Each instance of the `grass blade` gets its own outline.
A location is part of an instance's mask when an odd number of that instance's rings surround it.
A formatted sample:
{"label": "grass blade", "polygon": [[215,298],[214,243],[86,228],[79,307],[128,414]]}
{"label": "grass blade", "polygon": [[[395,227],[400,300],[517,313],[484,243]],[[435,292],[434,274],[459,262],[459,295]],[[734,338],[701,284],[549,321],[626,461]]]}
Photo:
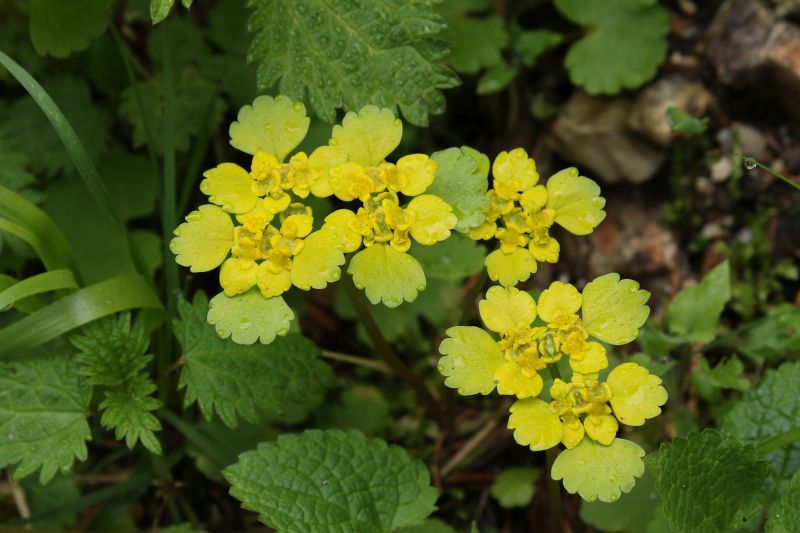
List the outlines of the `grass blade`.
{"label": "grass blade", "polygon": [[0,358],[9,354],[34,347],[99,318],[121,311],[138,308],[162,308],[161,303],[145,280],[136,273],[112,278],[77,291],[43,308],[0,330]]}
{"label": "grass blade", "polygon": [[77,289],[78,285],[71,270],[64,269],[55,270],[30,277],[15,284],[0,292],[0,311],[6,310],[18,301],[24,298],[46,292],[64,289]]}

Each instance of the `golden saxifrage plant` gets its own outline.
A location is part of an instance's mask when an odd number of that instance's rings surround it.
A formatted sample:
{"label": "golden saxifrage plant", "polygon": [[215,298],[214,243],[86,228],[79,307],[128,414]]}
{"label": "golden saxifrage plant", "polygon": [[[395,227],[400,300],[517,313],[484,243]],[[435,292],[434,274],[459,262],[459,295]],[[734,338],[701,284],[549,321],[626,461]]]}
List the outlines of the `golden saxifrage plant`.
{"label": "golden saxifrage plant", "polygon": [[[372,303],[393,307],[415,299],[427,284],[422,265],[408,252],[414,242],[426,246],[447,240],[456,229],[474,240],[496,239],[498,246],[484,261],[490,279],[500,284],[489,288],[478,309],[486,329],[463,324],[449,329],[440,349],[439,369],[446,385],[465,395],[497,393],[516,397],[507,423],[518,443],[539,452],[562,444],[565,448],[553,463],[551,477],[562,480],[567,490],[589,500],[615,501],[644,471],[642,448],[617,436],[619,425],[639,426],[659,413],[668,396],[658,377],[636,363],[622,363],[603,376],[609,365],[605,345],[624,345],[634,340],[648,316],[648,291],[612,272],[594,279],[581,290],[556,280],[536,298],[515,286],[531,278],[540,262],[557,263],[560,247],[549,231],[555,224],[576,235],[588,235],[606,216],[598,184],[569,167],[540,184],[535,163],[521,147],[499,154],[492,163],[493,186],[486,192],[485,211],[461,225],[456,209],[440,196],[427,192],[437,179],[438,163],[426,154],[401,155],[394,163],[386,160],[400,144],[403,123],[389,110],[370,106],[348,114],[333,129],[328,143],[308,153],[292,152],[305,137],[309,123],[304,106],[285,97],[262,96],[243,108],[230,128],[230,145],[253,157],[249,169],[227,162],[207,171],[200,186],[211,202],[194,210],[176,230],[171,246],[178,263],[197,273],[219,269],[221,292],[211,300],[207,318],[219,335],[240,343],[269,342],[288,332],[294,314],[281,296],[293,286],[302,290],[321,289],[340,278],[342,267]],[[306,200],[334,196],[339,207],[320,221]]]}

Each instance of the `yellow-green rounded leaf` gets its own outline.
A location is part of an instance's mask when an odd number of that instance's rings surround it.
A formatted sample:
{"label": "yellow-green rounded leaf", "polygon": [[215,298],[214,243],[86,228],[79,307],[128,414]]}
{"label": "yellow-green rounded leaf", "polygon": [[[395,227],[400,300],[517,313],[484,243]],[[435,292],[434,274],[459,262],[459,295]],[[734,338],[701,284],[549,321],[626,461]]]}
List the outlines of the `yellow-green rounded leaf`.
{"label": "yellow-green rounded leaf", "polygon": [[370,302],[376,305],[381,302],[388,307],[396,307],[405,301],[412,301],[416,299],[418,292],[426,288],[426,278],[421,266],[417,260],[407,253],[399,252],[389,245],[376,243],[362,250],[353,256],[348,271],[353,276],[353,281],[357,288],[365,290],[366,295]]}
{"label": "yellow-green rounded leaf", "polygon": [[633,280],[621,279],[618,273],[610,273],[599,277],[587,284],[583,291],[582,316],[584,325],[590,335],[610,344],[621,345],[632,341],[637,338],[639,330],[649,315],[649,308],[646,304],[651,294],[647,291],[640,289],[639,283]]}
{"label": "yellow-green rounded leaf", "polygon": [[304,241],[304,246],[300,253],[293,258],[291,273],[292,284],[303,290],[318,289],[324,288],[327,284],[339,280],[341,273],[340,267],[344,264],[345,260],[338,237],[330,231],[322,230],[310,234]]}
{"label": "yellow-green rounded leaf", "polygon": [[200,184],[201,191],[208,196],[211,202],[221,206],[227,212],[237,214],[246,214],[255,208],[259,198],[253,191],[251,185],[253,181],[248,171],[233,163],[222,163],[215,168],[207,171],[202,175],[206,178]]}
{"label": "yellow-green rounded leaf", "polygon": [[572,167],[563,170],[550,177],[547,183],[548,200],[547,207],[556,211],[555,222],[570,232],[576,235],[585,235],[591,233],[596,226],[605,219],[605,199],[600,196],[600,188],[593,180],[579,175],[578,170]]}
{"label": "yellow-green rounded leaf", "polygon": [[358,112],[348,112],[345,116],[341,125],[334,126],[330,144],[348,155],[349,161],[366,166],[374,166],[382,161],[399,145],[402,135],[402,123],[391,110],[369,105],[364,107]]}
{"label": "yellow-green rounded leaf", "polygon": [[517,248],[510,254],[506,254],[501,250],[495,250],[487,256],[485,263],[488,274],[491,280],[499,282],[502,286],[513,286],[520,282],[527,280],[537,269],[537,264],[531,252],[526,248]]}
{"label": "yellow-green rounded leaf", "polygon": [[252,104],[243,106],[238,113],[237,121],[232,123],[229,130],[230,138],[230,144],[235,148],[249,154],[254,154],[259,150],[274,155],[280,162],[304,139],[310,122],[303,104],[299,102],[293,102],[287,97],[280,95],[274,98],[263,95],[257,97]]}
{"label": "yellow-green rounded leaf", "polygon": [[229,215],[219,207],[211,205],[201,205],[198,209],[186,216],[186,222],[178,226],[174,231],[175,236],[170,243],[170,249],[176,256],[176,262],[183,266],[188,266],[192,272],[207,272],[219,266],[225,259],[233,244],[233,223]]}
{"label": "yellow-green rounded leaf", "polygon": [[445,378],[445,385],[458,390],[460,395],[489,394],[495,387],[494,375],[497,369],[504,361],[503,353],[495,340],[483,329],[470,326],[459,326],[450,328],[446,332],[448,336],[440,343],[439,352],[443,355],[438,364],[438,370]]}
{"label": "yellow-green rounded leaf", "polygon": [[458,221],[451,206],[438,197],[433,195],[425,194],[414,198],[407,206],[407,211],[413,213],[414,221],[410,227],[411,236],[420,244],[431,245],[444,240],[448,238]]}
{"label": "yellow-green rounded leaf", "polygon": [[238,344],[252,344],[258,341],[264,344],[270,344],[278,335],[282,336],[288,334],[290,323],[294,318],[294,314],[282,297],[264,298],[260,292],[255,288],[245,293],[229,297],[222,292],[211,299],[207,319],[210,324],[214,326],[218,335],[223,338],[230,338]]}
{"label": "yellow-green rounded leaf", "polygon": [[625,363],[616,367],[610,372],[607,381],[612,390],[611,406],[617,419],[624,424],[634,426],[642,426],[646,420],[658,416],[661,412],[660,406],[667,402],[667,390],[661,385],[662,381],[658,376],[652,374],[645,368],[635,363]]}
{"label": "yellow-green rounded leaf", "polygon": [[531,295],[514,287],[504,287],[494,286],[489,288],[484,299],[479,302],[479,312],[482,319],[488,328],[493,331],[501,334],[519,327],[530,326],[535,319],[537,310],[536,303]]}
{"label": "yellow-green rounded leaf", "polygon": [[617,438],[608,446],[600,444],[587,437],[573,448],[562,451],[553,463],[551,474],[553,480],[563,480],[564,487],[571,494],[578,493],[585,501],[592,502],[598,500],[609,503],[618,500],[622,493],[627,493],[635,486],[635,479],[644,473],[644,465],[642,458],[645,454],[644,450],[636,444],[628,440]]}
{"label": "yellow-green rounded leaf", "polygon": [[521,445],[528,446],[534,451],[542,451],[557,445],[562,439],[562,424],[558,416],[551,411],[549,404],[537,398],[527,398],[515,402],[510,409],[511,414],[509,418],[507,427],[513,430],[513,435],[516,442]]}
{"label": "yellow-green rounded leaf", "polygon": [[539,314],[543,320],[550,322],[557,314],[572,314],[577,312],[581,307],[582,300],[581,295],[573,285],[557,281],[553,281],[550,286],[541,293],[538,304],[539,308]]}

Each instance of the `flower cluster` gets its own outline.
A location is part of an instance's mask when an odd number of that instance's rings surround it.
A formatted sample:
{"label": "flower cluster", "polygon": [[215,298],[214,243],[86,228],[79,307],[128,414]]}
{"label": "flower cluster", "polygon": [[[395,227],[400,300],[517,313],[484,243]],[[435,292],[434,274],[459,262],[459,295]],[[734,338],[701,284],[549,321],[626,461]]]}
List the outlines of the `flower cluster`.
{"label": "flower cluster", "polygon": [[587,235],[606,217],[603,209],[605,202],[596,183],[590,179],[579,175],[575,167],[565,169],[552,176],[545,185],[537,185],[539,177],[534,160],[530,158],[523,148],[517,148],[508,152],[501,152],[495,159],[492,166],[493,187],[487,194],[489,200],[484,222],[469,231],[468,235],[475,240],[497,239],[500,247],[487,256],[486,265],[490,278],[506,286],[512,286],[527,279],[537,271],[537,262],[555,263],[558,259],[560,250],[559,242],[550,235],[550,229],[555,223],[576,235]]}

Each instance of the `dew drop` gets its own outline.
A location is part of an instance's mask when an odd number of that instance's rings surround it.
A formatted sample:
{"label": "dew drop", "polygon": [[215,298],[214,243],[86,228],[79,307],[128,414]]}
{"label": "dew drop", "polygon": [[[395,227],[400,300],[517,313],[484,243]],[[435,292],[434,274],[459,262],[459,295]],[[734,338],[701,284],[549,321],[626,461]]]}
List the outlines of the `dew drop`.
{"label": "dew drop", "polygon": [[293,110],[296,112],[300,113],[304,111],[304,107],[302,103],[298,102],[293,105]]}
{"label": "dew drop", "polygon": [[8,433],[6,436],[7,440],[12,441],[14,440],[15,436],[13,433]]}
{"label": "dew drop", "polygon": [[743,159],[743,163],[746,169],[751,170],[756,168],[757,164],[757,163],[754,158],[747,157]]}
{"label": "dew drop", "polygon": [[224,338],[225,332],[222,328],[217,328],[216,331],[217,335]]}

